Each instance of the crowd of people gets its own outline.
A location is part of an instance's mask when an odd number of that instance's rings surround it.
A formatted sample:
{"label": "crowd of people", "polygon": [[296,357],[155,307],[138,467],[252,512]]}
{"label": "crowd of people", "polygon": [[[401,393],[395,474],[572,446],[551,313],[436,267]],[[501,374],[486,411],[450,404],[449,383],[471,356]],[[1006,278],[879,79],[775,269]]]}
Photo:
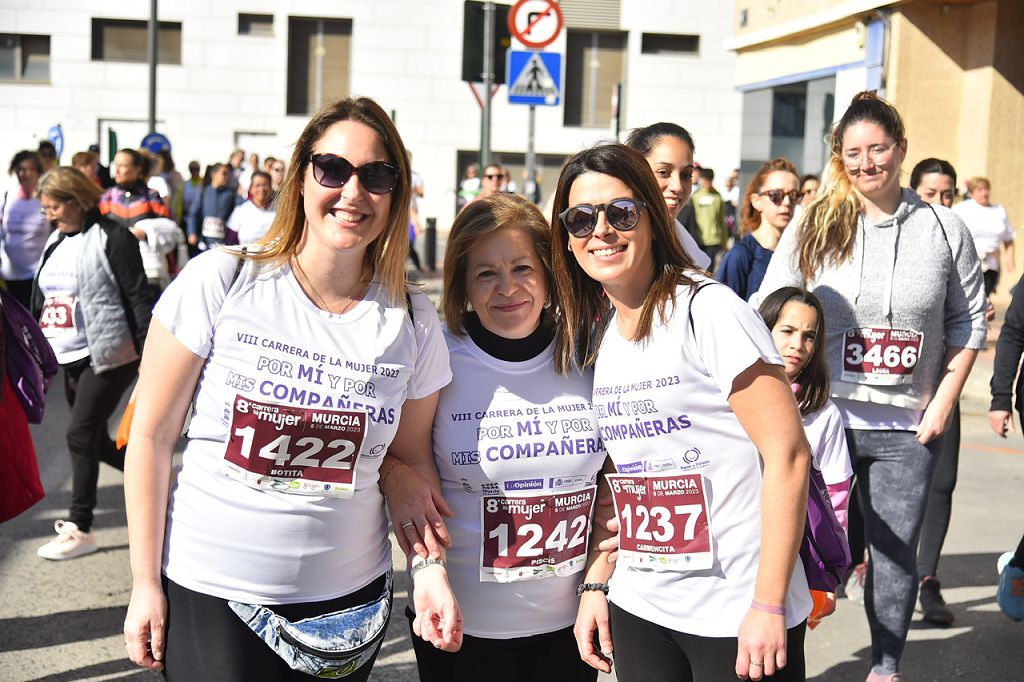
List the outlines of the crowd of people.
{"label": "crowd of people", "polygon": [[[97,551],[92,527],[100,462],[123,469],[133,588],[123,631],[130,660],[174,679],[369,679],[394,607],[389,523],[404,553],[411,587],[405,609],[421,680],[474,680],[485,665],[496,680],[592,680],[614,668],[620,680],[805,680],[805,632],[833,612],[837,594],[862,599],[872,635],[867,682],[895,682],[917,600],[927,621],[948,626],[954,619],[941,594],[937,565],[948,525],[959,450],[959,396],[986,337],[998,272],[1013,271],[1013,231],[983,177],[969,181],[970,199],[955,205],[956,173],[945,160],[927,159],[900,185],[908,138],[898,111],[871,91],[858,94],[832,131],[823,172],[803,175],[785,157],[765,161],[741,195],[736,171],[718,192],[713,171],[695,162],[696,140],[678,123],[659,122],[578,152],[563,165],[546,216],[536,181],[520,190],[500,164],[467,171],[445,253],[440,311],[408,281],[407,260],[421,226],[422,183],[392,119],[370,98],[344,99],[319,111],[303,129],[288,163],[233,152],[226,163],[179,175],[169,154],[122,148],[106,170],[93,151],[76,154],[67,168],[38,150],[17,153],[0,215],[0,270],[10,297],[32,311],[64,374],[72,480],[71,508],[38,555],[65,561]],[[1012,425],[1013,382],[1024,347],[1024,294],[1014,297],[998,347],[990,423],[1000,436]],[[999,606],[1014,620],[1024,619],[1024,544],[1000,558]],[[125,451],[110,439],[105,425],[136,380]],[[836,531],[845,559],[813,563],[828,527]],[[809,508],[809,495],[831,519],[822,527]],[[184,437],[180,470],[171,460]]]}

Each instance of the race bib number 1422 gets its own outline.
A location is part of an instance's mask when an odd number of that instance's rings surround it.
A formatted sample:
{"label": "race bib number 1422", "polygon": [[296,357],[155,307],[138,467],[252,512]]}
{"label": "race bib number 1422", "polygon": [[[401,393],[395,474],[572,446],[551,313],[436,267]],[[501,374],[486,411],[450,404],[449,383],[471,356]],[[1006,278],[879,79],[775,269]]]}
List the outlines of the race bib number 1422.
{"label": "race bib number 1422", "polygon": [[358,457],[366,431],[367,416],[364,412],[327,410],[264,403],[236,395],[233,405],[230,433],[225,452],[225,465],[228,473],[253,487],[270,489],[288,493],[348,497],[353,495]]}

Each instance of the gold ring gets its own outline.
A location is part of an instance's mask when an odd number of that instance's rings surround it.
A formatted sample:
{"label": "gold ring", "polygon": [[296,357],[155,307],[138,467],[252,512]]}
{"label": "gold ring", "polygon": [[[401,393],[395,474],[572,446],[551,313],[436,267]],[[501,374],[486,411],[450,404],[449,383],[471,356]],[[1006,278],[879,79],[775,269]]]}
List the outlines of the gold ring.
{"label": "gold ring", "polygon": [[751,660],[748,665],[759,667],[763,667],[763,663],[761,662],[756,662]]}

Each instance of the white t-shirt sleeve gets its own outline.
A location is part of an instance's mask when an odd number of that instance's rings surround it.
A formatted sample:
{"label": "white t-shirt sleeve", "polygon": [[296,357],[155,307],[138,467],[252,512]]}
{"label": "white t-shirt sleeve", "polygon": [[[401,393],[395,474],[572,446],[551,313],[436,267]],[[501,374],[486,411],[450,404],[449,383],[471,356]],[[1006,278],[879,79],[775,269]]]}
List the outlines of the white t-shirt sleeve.
{"label": "white t-shirt sleeve", "polygon": [[677,220],[674,223],[675,229],[684,250],[694,261],[697,267],[706,271],[711,266],[711,260],[703,250],[699,246],[687,229]]}
{"label": "white t-shirt sleeve", "polygon": [[815,464],[821,472],[826,484],[835,485],[851,479],[853,474],[842,417],[836,405],[830,399],[820,411],[805,418],[808,439],[814,449],[813,455]]}
{"label": "white t-shirt sleeve", "polygon": [[1003,225],[1003,229],[1000,238],[1005,245],[1013,242],[1015,238],[1012,226],[1011,225],[1006,211],[1004,207],[1000,205],[999,208]]}
{"label": "white t-shirt sleeve", "polygon": [[426,397],[450,383],[452,377],[448,349],[444,339],[437,311],[427,296],[421,293],[412,293],[411,298],[413,306],[414,327],[417,350],[414,371],[408,386],[407,399],[418,399]]}
{"label": "white t-shirt sleeve", "polygon": [[[734,379],[760,359],[769,364],[785,366],[767,328],[758,313],[726,286],[715,283],[704,285],[691,301],[693,327],[697,350],[706,372],[718,385],[725,399],[732,395]],[[678,308],[675,315],[686,314],[685,308]]]}
{"label": "white t-shirt sleeve", "polygon": [[237,270],[238,258],[224,249],[213,249],[190,260],[184,269],[162,294],[154,310],[154,315],[173,336],[192,352],[201,357],[209,357],[214,331],[214,323]]}

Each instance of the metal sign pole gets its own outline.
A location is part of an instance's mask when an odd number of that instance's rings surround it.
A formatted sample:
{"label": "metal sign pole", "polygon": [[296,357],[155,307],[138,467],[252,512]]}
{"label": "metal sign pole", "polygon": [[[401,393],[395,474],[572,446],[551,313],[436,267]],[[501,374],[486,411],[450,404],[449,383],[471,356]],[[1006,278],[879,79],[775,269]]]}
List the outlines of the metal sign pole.
{"label": "metal sign pole", "polygon": [[535,131],[536,105],[530,105],[528,116],[528,137],[526,158],[527,176],[528,178],[527,187],[535,189],[537,180],[535,145]]}
{"label": "metal sign pole", "polygon": [[148,61],[149,73],[148,132],[155,132],[156,122],[156,89],[159,33],[158,20],[158,0],[151,0],[151,12],[148,23]]}
{"label": "metal sign pole", "polygon": [[484,2],[484,28],[483,69],[482,78],[484,85],[481,131],[480,158],[480,175],[482,176],[486,166],[490,161],[491,115],[491,99],[494,77],[494,25],[495,7],[493,2]]}

